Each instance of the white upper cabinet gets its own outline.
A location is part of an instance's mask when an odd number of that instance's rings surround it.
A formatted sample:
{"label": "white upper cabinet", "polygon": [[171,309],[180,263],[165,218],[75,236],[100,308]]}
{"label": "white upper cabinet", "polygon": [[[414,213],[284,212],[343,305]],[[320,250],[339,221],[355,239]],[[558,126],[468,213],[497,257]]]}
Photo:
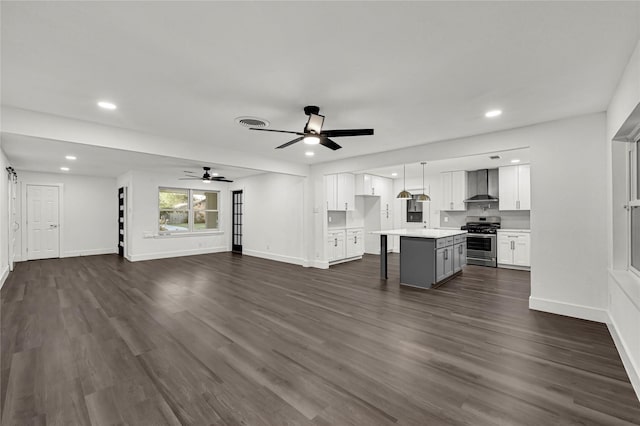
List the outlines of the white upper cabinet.
{"label": "white upper cabinet", "polygon": [[466,211],[466,205],[464,201],[467,197],[467,171],[453,171],[451,172],[445,172],[441,173],[442,197],[441,210],[448,211]]}
{"label": "white upper cabinet", "polygon": [[325,193],[327,205],[327,210],[354,210],[355,206],[355,188],[354,175],[349,173],[341,173],[339,174],[325,175]]}
{"label": "white upper cabinet", "polygon": [[516,165],[516,166],[499,167],[499,210],[530,210],[531,206],[530,197],[530,165]]}
{"label": "white upper cabinet", "polygon": [[373,175],[365,174],[359,174],[355,176],[355,195],[376,196],[382,196],[384,189],[384,181],[388,179]]}

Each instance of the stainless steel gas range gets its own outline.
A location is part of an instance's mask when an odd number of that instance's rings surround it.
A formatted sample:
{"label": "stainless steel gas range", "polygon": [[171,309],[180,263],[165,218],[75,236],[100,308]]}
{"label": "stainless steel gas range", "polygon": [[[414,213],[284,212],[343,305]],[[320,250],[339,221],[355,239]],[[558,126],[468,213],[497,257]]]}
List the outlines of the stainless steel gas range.
{"label": "stainless steel gas range", "polygon": [[467,231],[467,264],[486,266],[493,267],[497,267],[497,239],[496,232],[500,227],[501,217],[490,216],[486,217],[470,216],[466,218],[466,224],[460,228]]}

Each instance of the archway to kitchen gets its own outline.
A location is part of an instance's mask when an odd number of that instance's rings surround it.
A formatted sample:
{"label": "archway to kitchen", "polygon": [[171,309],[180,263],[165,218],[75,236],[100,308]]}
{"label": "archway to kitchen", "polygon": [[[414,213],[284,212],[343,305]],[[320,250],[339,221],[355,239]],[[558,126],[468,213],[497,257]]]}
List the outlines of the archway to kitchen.
{"label": "archway to kitchen", "polygon": [[[515,149],[432,161],[415,161],[378,168],[354,171],[355,179],[355,209],[351,215],[354,224],[361,222],[364,229],[364,253],[380,254],[379,237],[369,232],[388,229],[436,228],[443,229],[464,229],[468,231],[466,247],[466,260],[468,264],[491,268],[502,268],[528,271],[531,267],[530,256],[531,232],[530,148]],[[390,182],[390,194],[372,195],[377,189],[371,189],[367,183],[377,181],[379,186]],[[399,236],[389,236],[387,251],[400,253]],[[413,197],[408,200],[397,200],[396,195],[405,188]],[[419,202],[419,197],[423,194],[428,195],[429,201]]]}

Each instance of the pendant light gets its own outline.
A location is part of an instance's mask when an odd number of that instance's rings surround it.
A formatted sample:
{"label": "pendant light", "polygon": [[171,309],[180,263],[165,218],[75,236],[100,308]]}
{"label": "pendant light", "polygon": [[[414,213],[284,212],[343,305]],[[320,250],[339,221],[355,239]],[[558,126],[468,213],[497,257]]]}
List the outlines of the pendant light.
{"label": "pendant light", "polygon": [[412,198],[411,193],[406,190],[406,165],[403,165],[404,183],[403,190],[397,195],[397,199],[402,199],[406,200]]}
{"label": "pendant light", "polygon": [[427,202],[431,201],[430,196],[425,193],[425,188],[424,173],[426,162],[421,162],[422,166],[422,176],[423,190],[422,194],[418,195],[417,201],[420,202]]}

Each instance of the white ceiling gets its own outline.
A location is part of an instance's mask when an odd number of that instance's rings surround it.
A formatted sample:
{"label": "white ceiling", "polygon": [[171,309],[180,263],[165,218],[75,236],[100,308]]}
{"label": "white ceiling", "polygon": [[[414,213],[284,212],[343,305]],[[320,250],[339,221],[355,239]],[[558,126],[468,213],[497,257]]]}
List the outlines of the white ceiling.
{"label": "white ceiling", "polygon": [[[260,171],[210,163],[129,151],[98,147],[81,144],[7,134],[2,134],[2,147],[6,154],[11,160],[12,166],[19,171],[28,171],[46,173],[63,173],[94,176],[117,177],[131,170],[136,170],[160,173],[176,178],[185,177],[185,170],[200,176],[203,172],[202,166],[212,167],[211,171],[230,179],[235,179],[261,173]],[[75,156],[77,160],[66,160],[67,155]],[[70,171],[61,171],[59,167],[69,167]]]}
{"label": "white ceiling", "polygon": [[[490,132],[571,116],[605,110],[619,77],[640,35],[640,7],[638,2],[340,2],[1,2],[2,105],[48,113],[261,156],[301,163],[323,162],[457,137]],[[314,158],[305,157],[302,142],[284,150],[272,149],[290,139],[288,135],[252,132],[234,123],[236,117],[249,115],[269,119],[272,128],[301,131],[306,120],[301,108],[308,104],[318,104],[326,117],[324,129],[375,127],[374,137],[335,138],[344,148],[335,152],[318,146]],[[97,100],[111,100],[119,106],[115,112],[96,108]],[[491,108],[502,108],[503,116],[487,120],[482,114]]]}

